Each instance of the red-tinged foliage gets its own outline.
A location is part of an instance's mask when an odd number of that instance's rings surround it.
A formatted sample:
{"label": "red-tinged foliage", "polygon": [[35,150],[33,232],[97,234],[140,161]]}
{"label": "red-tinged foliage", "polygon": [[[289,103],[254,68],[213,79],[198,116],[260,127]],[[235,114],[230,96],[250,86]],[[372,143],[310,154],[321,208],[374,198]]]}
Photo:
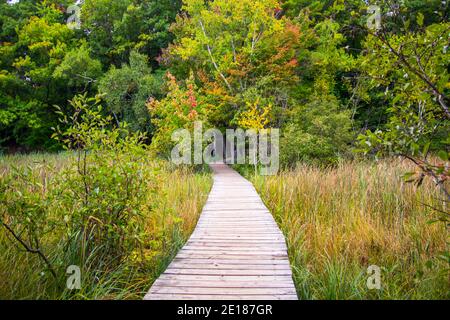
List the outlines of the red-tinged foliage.
{"label": "red-tinged foliage", "polygon": [[290,23],[288,23],[278,37],[272,37],[266,40],[263,47],[259,52],[258,60],[253,71],[257,74],[263,74],[268,76],[272,76],[275,81],[279,84],[288,85],[293,84],[298,80],[298,76],[296,70],[299,64],[297,58],[298,51],[304,49],[302,46],[302,34],[298,26]]}

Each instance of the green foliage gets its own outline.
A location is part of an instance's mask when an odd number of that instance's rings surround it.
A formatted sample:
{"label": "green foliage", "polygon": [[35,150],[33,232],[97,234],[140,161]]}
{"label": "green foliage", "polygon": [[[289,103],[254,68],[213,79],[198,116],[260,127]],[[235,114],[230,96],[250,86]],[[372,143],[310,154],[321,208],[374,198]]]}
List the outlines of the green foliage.
{"label": "green foliage", "polygon": [[175,20],[175,17],[181,5],[181,1],[177,0],[160,1],[124,0],[86,0],[82,7],[82,15],[81,19],[83,29],[89,30],[88,40],[93,51],[97,57],[99,57],[104,64],[119,66],[128,60],[129,53],[134,49],[149,55],[153,66],[157,66],[155,59],[161,52],[161,49],[167,47],[171,39],[171,35],[169,31],[170,23]]}
{"label": "green foliage", "polygon": [[62,24],[57,23],[51,24],[45,18],[31,17],[27,25],[23,27],[19,33],[19,38],[17,44],[18,50],[27,52],[27,54],[16,59],[13,65],[16,69],[26,77],[29,77],[33,83],[44,83],[50,76],[55,67],[63,57],[72,36],[72,31]]}
{"label": "green foliage", "polygon": [[[148,151],[166,157],[174,145],[170,135],[178,128],[192,130],[194,121],[201,120],[205,127],[281,128],[281,163],[292,168],[300,163],[335,164],[348,157],[358,135],[357,150],[379,158],[390,155],[400,155],[412,161],[417,169],[403,175],[406,181],[432,189],[427,177],[440,189],[445,201],[449,201],[450,103],[448,1],[392,0],[375,1],[381,10],[381,29],[367,29],[369,2],[357,0],[232,0],[86,0],[81,6],[81,29],[73,30],[67,26],[69,0],[22,0],[14,4],[1,0],[0,5],[0,148],[13,151],[66,148],[75,152],[64,167],[54,171],[44,164],[38,173],[30,169],[10,169],[0,181],[0,216],[5,234],[0,234],[0,258],[2,245],[10,238],[27,251],[38,256],[56,279],[42,283],[42,297],[52,296],[46,288],[60,292],[60,275],[67,264],[81,264],[92,286],[78,296],[95,296],[94,288],[103,281],[112,286],[130,276],[129,269],[136,263],[142,266],[160,252],[166,259],[176,245],[174,240],[166,249],[167,232],[177,234],[181,219],[171,214],[172,206],[161,200],[164,196],[157,192],[159,165],[149,166]],[[350,268],[352,275],[362,270],[356,262],[344,266],[340,260],[330,260],[323,264],[326,275],[312,279],[306,267],[297,269],[295,278],[305,280],[304,297],[340,298],[354,289],[353,297],[363,297],[360,278],[346,277],[350,284],[340,285],[338,278]],[[151,213],[157,210],[163,218],[151,222],[165,224],[161,229],[155,228],[149,240],[142,212]],[[436,219],[448,223],[447,209],[431,201],[428,205],[442,214]],[[377,204],[397,197],[393,191],[379,196]],[[323,282],[325,290],[307,289]],[[9,265],[4,257],[0,262],[0,279],[2,266]],[[55,174],[50,183],[44,172]],[[50,139],[52,128],[56,128],[55,140]],[[383,217],[390,206],[379,211]],[[7,249],[5,255],[15,253],[14,249]],[[181,174],[174,185],[187,176]],[[389,291],[385,297],[398,297]],[[31,259],[24,255],[18,261]],[[195,219],[187,218],[194,225]]]}
{"label": "green foliage", "polygon": [[163,49],[167,47],[173,38],[170,28],[171,23],[175,21],[176,16],[181,8],[181,0],[152,1],[144,0],[133,0],[124,14],[118,28],[116,40],[121,45],[115,50],[118,52],[125,51],[136,50],[149,56],[149,63],[155,69],[158,65],[158,59]]}
{"label": "green foliage", "polygon": [[[302,11],[298,17],[283,16],[279,1],[244,1],[234,2],[217,0],[212,2],[204,1],[186,1],[184,8],[188,15],[180,15],[173,28],[176,37],[173,45],[169,48],[167,58],[175,74],[186,77],[186,67],[193,73],[199,85],[199,91],[213,108],[208,110],[208,120],[210,124],[222,128],[239,125],[241,117],[247,110],[247,105],[263,104],[272,106],[269,121],[265,125],[280,127],[286,138],[284,141],[290,141],[288,149],[296,150],[297,156],[286,155],[287,162],[316,156],[309,148],[302,148],[305,137],[300,135],[318,135],[310,124],[304,126],[301,134],[298,129],[303,111],[296,107],[320,100],[320,95],[331,96],[330,100],[335,100],[339,75],[354,68],[354,59],[341,46],[345,39],[339,31],[339,24],[327,18],[313,26],[307,11]],[[337,111],[336,119],[329,121],[344,122],[341,130],[333,133],[341,135],[333,148],[333,135],[328,132],[322,135],[328,136],[326,144],[331,147],[318,156],[317,161],[325,161],[346,152],[350,127],[349,112],[339,112],[333,107],[329,110]],[[317,111],[308,111],[312,117],[319,115]],[[333,114],[326,112],[327,116],[333,118]],[[332,106],[341,103],[337,100]],[[290,122],[295,118],[295,123]]]}
{"label": "green foliage", "polygon": [[104,94],[110,111],[114,113],[118,120],[127,122],[133,130],[139,130],[151,132],[151,128],[150,117],[146,107],[146,103],[150,98],[162,96],[160,87],[162,82],[160,74],[152,74],[146,56],[133,51],[130,56],[130,60],[129,65],[125,64],[120,68],[113,67],[104,75],[99,84],[99,91]]}
{"label": "green foliage", "polygon": [[283,165],[291,166],[295,166],[297,162],[301,161],[321,163],[333,163],[349,152],[349,144],[352,140],[350,115],[348,110],[342,110],[335,99],[331,98],[316,98],[306,105],[300,105],[292,109],[292,118],[288,123],[283,131],[283,135],[280,142],[281,148],[280,160]]}
{"label": "green foliage", "polygon": [[[73,13],[67,12],[68,5],[73,5],[73,1],[39,0],[41,1],[22,0],[13,5],[1,0],[0,21],[0,147],[13,150],[48,149],[60,148],[55,142],[49,139],[51,132],[50,128],[56,126],[57,118],[53,111],[53,105],[60,105],[63,110],[69,109],[67,101],[79,93],[86,92],[92,97],[96,92],[99,79],[105,77],[105,71],[115,66],[119,67],[129,61],[131,51],[136,50],[147,55],[149,64],[156,70],[159,64],[157,58],[172,38],[168,28],[181,6],[180,1],[141,1],[137,0],[109,1],[88,1],[80,5],[82,26],[80,30],[70,30],[66,23]],[[128,100],[122,108],[127,111],[118,116],[129,122],[134,131],[138,129],[151,132],[149,117],[145,107],[145,102],[150,96],[159,94],[157,70],[154,77],[150,76],[151,70],[145,67],[139,74],[135,72],[127,81],[133,88],[133,83],[139,82],[139,93],[130,92],[131,98],[126,96],[121,100]]]}
{"label": "green foliage", "polygon": [[53,77],[57,80],[61,80],[66,82],[69,87],[82,88],[86,89],[91,83],[95,83],[97,78],[102,74],[102,66],[99,61],[91,58],[90,50],[85,44],[80,47],[72,50],[67,53],[59,66],[54,70]]}
{"label": "green foliage", "polygon": [[74,34],[66,25],[61,23],[63,15],[57,8],[49,3],[48,6],[38,6],[37,15],[28,17],[28,11],[22,12],[20,10],[29,7],[24,4],[12,4],[6,12],[12,16],[16,16],[15,9],[19,10],[20,22],[14,31],[16,39],[13,43],[2,43],[1,48],[0,64],[2,68],[0,79],[0,85],[2,89],[0,93],[0,110],[2,121],[0,128],[0,136],[2,136],[2,145],[17,145],[36,148],[51,147],[53,143],[49,139],[50,127],[54,125],[56,120],[52,112],[52,103],[64,103],[67,97],[65,87],[62,83],[54,81],[52,74],[73,44]]}
{"label": "green foliage", "polygon": [[248,102],[252,104],[258,99],[285,100],[288,91],[294,84],[297,79],[295,72],[298,62],[295,56],[297,51],[301,46],[301,41],[308,37],[301,34],[299,28],[286,20],[277,18],[274,13],[279,6],[278,1],[225,1],[217,0],[212,2],[202,1],[186,1],[184,8],[188,15],[180,15],[173,28],[176,37],[173,44],[169,49],[168,58],[177,77],[187,77],[192,71],[204,89],[204,94],[210,103],[217,107],[210,115],[211,124],[221,128],[227,127],[235,122],[241,107],[244,110]]}
{"label": "green foliage", "polygon": [[96,56],[101,58],[102,63],[109,65],[114,63],[120,65],[120,61],[126,57],[116,56],[115,49],[115,35],[116,29],[120,22],[124,13],[131,2],[130,0],[86,0],[82,7],[81,14],[82,28],[88,30],[89,30],[88,40],[91,48]]}
{"label": "green foliage", "polygon": [[[0,213],[0,227],[5,228],[13,239],[24,249],[28,252],[38,255],[46,264],[46,268],[51,272],[54,277],[58,277],[52,264],[41,246],[42,241],[44,237],[53,231],[58,222],[52,218],[48,209],[50,204],[51,198],[47,197],[42,197],[38,190],[44,187],[46,183],[45,176],[42,178],[33,174],[33,170],[29,167],[23,170],[13,167],[12,173],[0,181],[0,202],[3,208]],[[45,170],[49,167],[44,163],[41,169]],[[23,188],[24,182],[27,187]]]}
{"label": "green foliage", "polygon": [[[424,135],[412,144],[412,148],[422,150],[429,143],[431,152],[445,151],[446,122],[441,123],[439,100],[448,104],[448,62],[445,36],[438,38],[448,29],[446,4],[433,0],[424,5],[421,1],[409,0],[396,7],[393,1],[380,1],[384,36],[393,50],[375,34],[366,28],[368,5],[360,0],[306,1],[301,0],[215,1],[188,0],[181,4],[180,0],[163,1],[119,0],[86,1],[81,7],[81,30],[70,30],[66,25],[68,1],[23,1],[13,5],[2,2],[0,45],[0,88],[0,140],[3,147],[49,148],[56,147],[49,139],[50,129],[56,125],[57,117],[51,110],[55,104],[60,105],[64,113],[68,111],[67,101],[82,91],[94,96],[97,87],[107,103],[107,111],[115,115],[115,122],[128,122],[131,129],[145,131],[150,138],[161,124],[161,115],[149,113],[146,106],[151,100],[164,100],[162,62],[181,83],[192,75],[198,100],[208,106],[207,116],[201,119],[221,129],[236,126],[247,105],[258,102],[273,106],[268,125],[288,129],[293,135],[295,124],[290,121],[298,105],[307,105],[322,95],[336,98],[341,110],[348,108],[355,120],[353,128],[360,131],[382,129],[390,131],[394,140],[414,126],[414,133]],[[416,62],[416,51],[426,53],[419,66]],[[339,153],[344,153],[345,146],[337,142]],[[420,129],[420,121],[425,122],[428,129]],[[419,121],[421,110],[427,110],[423,119]],[[404,61],[394,54],[400,49]],[[404,62],[414,67],[420,74],[409,69]]]}
{"label": "green foliage", "polygon": [[[141,133],[130,134],[125,123],[120,127],[113,127],[111,117],[104,118],[98,105],[99,100],[88,98],[84,95],[75,98],[70,102],[74,112],[72,116],[63,118],[63,123],[70,125],[66,130],[58,131],[54,136],[68,148],[76,150],[77,157],[52,180],[56,186],[49,194],[44,190],[45,197],[36,191],[48,183],[45,176],[42,181],[29,170],[22,172],[17,171],[1,182],[2,195],[1,223],[28,252],[39,254],[58,282],[61,275],[61,268],[71,264],[81,266],[84,271],[92,277],[114,268],[141,247],[145,236],[143,220],[140,210],[152,190],[151,185],[152,173],[146,168],[148,159],[143,141],[143,137]],[[43,253],[42,241],[53,229],[59,229],[58,252],[51,260]],[[29,188],[22,190],[23,181],[27,182]]]}
{"label": "green foliage", "polygon": [[0,41],[9,43],[13,43],[17,41],[16,29],[22,27],[26,23],[27,19],[35,13],[35,0],[26,0],[20,1],[14,5],[7,4],[7,0],[2,0],[0,3],[0,24],[1,28],[0,37]]}
{"label": "green foliage", "polygon": [[[88,182],[92,183],[89,195],[89,206],[85,206],[82,177],[78,171],[78,152],[69,151],[58,154],[39,154],[6,156],[0,157],[0,273],[3,280],[0,284],[0,296],[4,299],[142,299],[152,283],[167,266],[192,232],[211,185],[211,179],[206,172],[194,172],[185,168],[175,168],[168,163],[154,160],[147,154],[136,162],[135,155],[115,154],[113,158],[106,158],[110,153],[109,148],[100,160],[92,150],[88,154]],[[66,268],[74,263],[81,268],[81,290],[66,290]],[[1,222],[5,222],[35,251],[28,251],[15,239]],[[39,248],[56,273],[56,278],[51,275],[49,267],[34,249]],[[112,221],[121,209],[119,205],[128,205],[121,215],[128,217]],[[129,190],[134,192],[125,203],[126,196],[123,192],[127,181]],[[106,255],[107,250],[121,243],[116,252]],[[133,168],[132,172],[124,179],[125,170]],[[98,174],[92,171],[94,167],[103,171]],[[80,225],[83,217],[87,219],[86,224]],[[88,235],[87,228],[96,226]],[[40,244],[36,247],[33,239],[37,239]],[[82,233],[86,235],[86,239],[80,238]],[[124,162],[131,159],[133,163]]]}

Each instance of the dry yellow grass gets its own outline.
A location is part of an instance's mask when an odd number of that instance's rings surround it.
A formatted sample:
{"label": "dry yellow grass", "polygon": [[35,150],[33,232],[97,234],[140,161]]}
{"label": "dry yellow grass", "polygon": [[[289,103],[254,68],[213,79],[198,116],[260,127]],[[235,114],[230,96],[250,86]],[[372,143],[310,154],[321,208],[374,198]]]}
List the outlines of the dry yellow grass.
{"label": "dry yellow grass", "polygon": [[[448,228],[442,223],[428,223],[438,215],[423,203],[445,210],[439,200],[440,193],[428,180],[420,187],[404,183],[400,175],[413,169],[408,163],[398,160],[388,160],[375,163],[363,163],[351,162],[343,163],[334,168],[324,169],[301,164],[296,170],[283,172],[276,176],[267,177],[253,176],[253,182],[272,212],[287,238],[291,262],[293,266],[297,288],[301,298],[338,299],[388,298],[406,299],[411,298],[449,298],[448,262],[439,257],[447,250]],[[366,285],[368,265],[378,265],[382,270],[382,290],[368,290]]]}

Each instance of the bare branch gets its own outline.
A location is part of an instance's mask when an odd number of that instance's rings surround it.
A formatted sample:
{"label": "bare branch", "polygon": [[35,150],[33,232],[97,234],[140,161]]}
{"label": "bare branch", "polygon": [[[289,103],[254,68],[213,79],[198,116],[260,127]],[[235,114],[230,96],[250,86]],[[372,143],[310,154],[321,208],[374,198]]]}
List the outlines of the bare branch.
{"label": "bare branch", "polygon": [[432,177],[435,183],[440,189],[447,198],[449,201],[450,199],[450,192],[446,189],[444,184],[444,180],[440,179],[439,178],[433,170],[427,167],[427,163],[414,158],[406,154],[401,154],[401,156],[411,161],[412,162],[421,169],[423,173],[427,175]]}
{"label": "bare branch", "polygon": [[[55,279],[57,279],[57,276],[55,271],[53,267],[46,256],[45,256],[39,248],[35,248],[37,249],[31,247],[17,234],[14,231],[9,225],[3,222],[1,222],[1,223],[10,234],[24,247],[26,251],[30,253],[39,255],[39,256],[46,264],[49,270]],[[36,241],[38,243],[37,238]]]}

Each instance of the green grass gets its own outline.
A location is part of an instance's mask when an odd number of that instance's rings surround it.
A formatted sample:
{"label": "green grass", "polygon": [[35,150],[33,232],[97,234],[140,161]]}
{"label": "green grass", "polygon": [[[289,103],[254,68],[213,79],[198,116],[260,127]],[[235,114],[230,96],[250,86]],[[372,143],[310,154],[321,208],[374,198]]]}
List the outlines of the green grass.
{"label": "green grass", "polygon": [[[202,208],[210,189],[212,182],[209,171],[204,169],[196,170],[183,167],[175,167],[166,162],[152,160],[148,169],[143,174],[152,173],[148,180],[148,193],[143,204],[138,209],[145,218],[145,236],[144,251],[129,256],[123,263],[111,267],[105,266],[103,272],[96,272],[95,276],[86,271],[82,274],[82,290],[72,291],[65,289],[65,268],[58,268],[59,281],[57,281],[50,275],[44,263],[34,254],[27,253],[0,225],[0,289],[0,299],[141,299],[154,281],[164,270],[179,249],[185,242],[194,229]],[[39,190],[32,190],[44,197],[56,187],[55,183],[60,180],[56,179],[63,169],[72,164],[75,154],[63,153],[59,154],[39,154],[6,156],[0,157],[0,179],[5,179],[12,174],[14,168],[20,171],[30,168],[33,176],[41,181]],[[57,259],[62,259],[58,243],[64,229],[56,229],[45,236],[42,246],[46,254],[57,265],[62,263]],[[72,212],[77,209],[67,207],[54,212]],[[20,184],[24,193],[29,187],[25,180]],[[74,254],[69,247],[65,254]],[[0,207],[0,216],[6,212]],[[48,204],[48,210],[52,210],[52,204]]]}
{"label": "green grass", "polygon": [[[449,299],[449,261],[442,258],[443,253],[448,251],[448,230],[443,223],[429,223],[437,217],[437,213],[421,203],[429,204],[444,211],[443,203],[439,201],[439,191],[428,181],[420,187],[403,183],[401,174],[413,170],[409,164],[395,160],[378,162],[349,162],[325,169],[302,164],[295,170],[282,172],[276,176],[264,177],[252,175],[249,171],[243,173],[252,181],[286,236],[290,260],[299,297],[303,299]],[[381,269],[381,290],[369,290],[366,285],[368,265],[378,265]]]}

